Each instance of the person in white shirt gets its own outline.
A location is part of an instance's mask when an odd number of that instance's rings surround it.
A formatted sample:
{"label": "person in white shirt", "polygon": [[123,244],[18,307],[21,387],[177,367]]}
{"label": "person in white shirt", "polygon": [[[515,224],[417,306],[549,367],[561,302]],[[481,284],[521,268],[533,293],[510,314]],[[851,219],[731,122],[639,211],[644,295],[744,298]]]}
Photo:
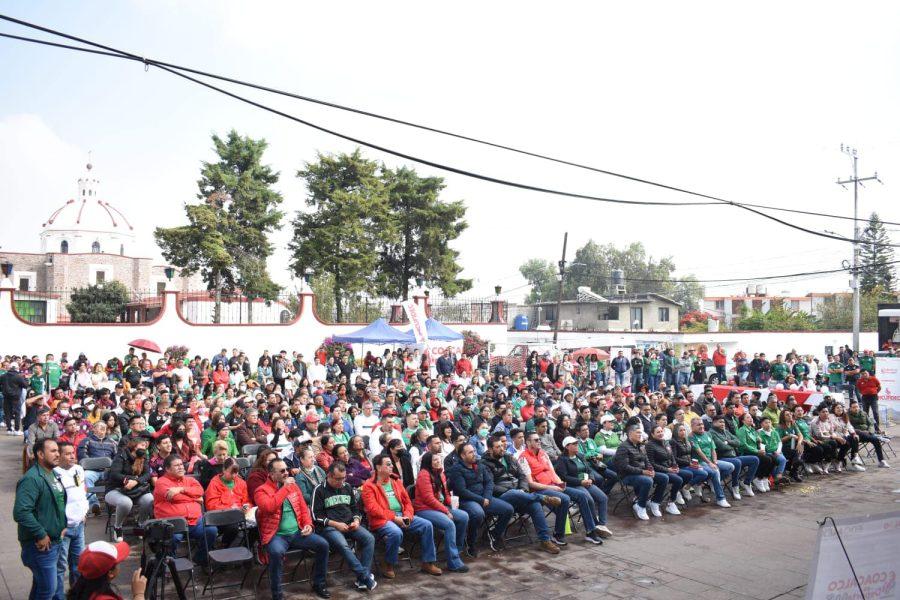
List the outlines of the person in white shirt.
{"label": "person in white shirt", "polygon": [[405,443],[403,443],[401,431],[394,426],[394,420],[395,412],[391,409],[386,409],[382,414],[380,426],[374,429],[370,435],[369,440],[370,456],[374,457],[380,454],[383,449],[379,439],[382,434],[388,434],[388,441],[392,439],[399,439],[405,448]]}
{"label": "person in white shirt", "polygon": [[85,544],[84,535],[85,520],[89,507],[87,496],[84,470],[77,462],[76,448],[69,442],[59,442],[59,465],[53,470],[66,491],[66,505],[65,510],[67,522],[65,534],[62,538],[57,563],[57,590],[61,592],[64,588],[65,575],[68,569],[70,588],[78,577],[77,565]]}
{"label": "person in white shirt", "polygon": [[367,400],[362,404],[362,412],[357,415],[353,421],[354,432],[358,435],[365,437],[370,437],[373,432],[377,427],[380,422],[378,416],[374,414],[372,402]]}
{"label": "person in white shirt", "polygon": [[309,368],[307,378],[313,385],[320,384],[326,381],[327,375],[327,370],[325,366],[321,364],[318,358],[314,358],[314,364]]}
{"label": "person in white shirt", "polygon": [[175,369],[173,369],[171,373],[173,377],[178,376],[178,388],[183,391],[189,389],[193,383],[192,371],[186,366],[182,362],[181,366]]}

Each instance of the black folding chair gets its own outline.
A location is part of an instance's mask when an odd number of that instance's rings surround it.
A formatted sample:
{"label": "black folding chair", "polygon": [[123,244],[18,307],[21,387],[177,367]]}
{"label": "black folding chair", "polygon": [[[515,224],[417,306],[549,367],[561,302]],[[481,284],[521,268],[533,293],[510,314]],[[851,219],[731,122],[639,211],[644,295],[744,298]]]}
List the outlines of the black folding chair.
{"label": "black folding chair", "polygon": [[[312,555],[310,552],[304,549],[290,549],[284,553],[284,565],[288,564],[289,560],[296,558],[297,562],[292,569],[289,578],[282,580],[282,586],[285,586],[308,582],[311,580],[311,569],[307,569],[307,576],[303,579],[296,579],[297,573],[300,569]],[[263,563],[261,555],[264,550],[260,541],[254,548],[254,557],[257,564],[262,568],[256,583],[256,595],[259,596],[260,587],[264,578],[268,578],[269,571],[268,565]],[[283,569],[284,573],[288,569]]]}
{"label": "black folding chair", "polygon": [[252,462],[249,457],[236,457],[235,461],[239,469],[239,475],[245,480],[252,466]]}
{"label": "black folding chair", "polygon": [[[238,526],[241,545],[233,546],[228,548],[214,549],[209,548],[206,537],[203,541],[207,556],[208,579],[202,591],[204,595],[209,588],[211,595],[215,599],[215,590],[234,587],[243,590],[244,584],[253,566],[254,556],[249,547],[248,526],[243,511],[239,509],[227,509],[206,512],[203,517],[205,527],[215,527]],[[214,582],[216,572],[225,570],[229,571],[243,567],[244,573],[239,584],[229,583],[216,586]],[[256,593],[254,589],[252,592],[231,596],[228,598],[255,597]]]}
{"label": "black folding chair", "polygon": [[247,444],[242,447],[240,454],[245,457],[254,457],[250,459],[254,461],[257,454],[258,454],[260,449],[267,448],[269,447],[265,444],[254,443],[250,444]]}
{"label": "black folding chair", "polygon": [[616,482],[622,494],[622,495],[615,504],[610,514],[616,514],[617,511],[622,503],[627,500],[630,506],[637,501],[637,497],[632,488],[628,487],[621,479]]}
{"label": "black folding chair", "polygon": [[[181,517],[171,517],[173,518],[152,519],[147,521],[144,525],[144,531],[146,531],[155,523],[160,523],[165,522],[170,523],[174,526],[173,534],[181,534],[181,541],[174,545],[175,551],[174,562],[177,573],[189,573],[189,581],[191,585],[193,598],[196,598],[196,583],[194,577],[194,572],[195,564],[192,559],[193,554],[187,521]],[[146,534],[142,538],[142,556],[146,555]],[[182,555],[178,551],[178,547],[183,545],[185,551]],[[168,576],[168,571],[164,570],[165,575]]]}

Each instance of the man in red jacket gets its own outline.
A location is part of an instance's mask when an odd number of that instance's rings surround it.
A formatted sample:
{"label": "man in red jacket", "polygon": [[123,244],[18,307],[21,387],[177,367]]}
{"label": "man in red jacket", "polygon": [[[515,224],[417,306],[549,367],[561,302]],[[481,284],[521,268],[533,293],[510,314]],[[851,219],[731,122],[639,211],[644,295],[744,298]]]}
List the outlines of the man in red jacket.
{"label": "man in red jacket", "polygon": [[864,414],[868,412],[871,407],[873,414],[873,420],[875,425],[876,433],[882,433],[880,425],[878,402],[878,394],[881,390],[881,386],[880,381],[866,370],[862,370],[860,376],[856,384],[857,389],[862,399],[861,408]]}
{"label": "man in red jacket", "polygon": [[399,549],[406,530],[420,537],[422,552],[422,572],[437,576],[441,575],[442,571],[436,564],[436,553],[432,523],[424,518],[414,516],[413,506],[408,494],[400,481],[393,476],[393,467],[392,458],[388,455],[380,454],[373,459],[374,475],[362,485],[363,504],[369,523],[370,530],[378,537],[383,537],[385,542],[385,564],[383,575],[389,579],[395,578],[394,567],[399,561]]}
{"label": "man in red jacket", "polygon": [[[188,524],[188,534],[196,548],[193,560],[196,564],[205,565],[207,560],[206,550],[214,547],[218,531],[214,526],[206,527],[203,522],[201,506],[203,502],[204,490],[198,481],[185,475],[185,467],[181,456],[175,453],[170,453],[163,462],[165,473],[157,479],[153,492],[154,502],[154,517],[158,519],[177,517],[185,518]],[[177,543],[183,534],[174,534]]]}
{"label": "man in red jacket", "polygon": [[266,482],[258,487],[254,494],[254,501],[257,506],[257,520],[261,544],[267,549],[272,600],[282,600],[282,576],[284,555],[288,550],[305,549],[316,555],[312,580],[312,590],[319,598],[330,598],[330,593],[327,588],[326,577],[328,565],[329,545],[325,539],[314,533],[310,512],[300,489],[294,481],[284,460],[275,458],[268,466],[269,477]]}

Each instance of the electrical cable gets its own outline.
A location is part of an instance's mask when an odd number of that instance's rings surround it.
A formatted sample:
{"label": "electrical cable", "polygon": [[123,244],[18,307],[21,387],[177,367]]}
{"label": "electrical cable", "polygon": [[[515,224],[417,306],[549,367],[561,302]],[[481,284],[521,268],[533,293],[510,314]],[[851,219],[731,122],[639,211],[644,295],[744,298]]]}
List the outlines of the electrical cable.
{"label": "electrical cable", "polygon": [[[1,15],[2,19],[21,25],[112,51],[95,53],[115,57],[125,57],[157,66],[163,66],[299,100],[396,124],[499,149],[526,156],[598,173],[715,201],[709,204],[721,203],[844,220],[866,222],[868,219],[752,203],[738,203],[722,198],[694,191],[567,160],[430,126],[372,112],[275,88],[168,62],[145,58],[120,50],[112,48],[18,19]],[[0,34],[4,37],[9,37],[23,41],[42,43],[42,40],[4,34]],[[73,49],[80,49],[75,47],[59,44],[47,43],[59,47]],[[900,222],[883,221],[891,225],[900,225]]]}
{"label": "electrical cable", "polygon": [[[787,227],[812,235],[834,240],[852,243],[865,243],[878,246],[900,247],[900,244],[869,242],[821,232],[797,225],[736,202],[709,196],[693,193],[717,201],[713,203],[701,202],[685,202],[679,203],[627,200],[619,198],[609,198],[552,189],[503,179],[447,165],[411,155],[348,135],[311,122],[195,78],[151,60],[106,46],[0,14],[1,19],[44,31],[52,34],[117,53],[123,57],[142,62],[147,66],[151,65],[169,73],[245,103],[347,141],[414,162],[448,172],[488,182],[524,190],[595,201],[620,204],[651,206],[687,206],[706,205],[718,203],[730,205],[747,211]],[[660,187],[674,191],[684,191],[678,188],[625,176],[621,176],[627,179]],[[41,40],[25,40],[63,48],[65,45],[48,43]],[[71,46],[72,50],[84,50]],[[8,33],[1,36],[8,37]]]}

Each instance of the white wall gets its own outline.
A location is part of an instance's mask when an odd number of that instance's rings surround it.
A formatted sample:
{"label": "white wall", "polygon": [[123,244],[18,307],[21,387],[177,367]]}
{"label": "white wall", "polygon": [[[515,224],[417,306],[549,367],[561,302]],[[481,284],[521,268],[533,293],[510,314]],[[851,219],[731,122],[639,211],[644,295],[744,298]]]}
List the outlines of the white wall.
{"label": "white wall", "polygon": [[[47,353],[69,352],[70,356],[83,352],[92,360],[105,360],[113,355],[124,355],[131,340],[145,338],[154,341],[163,349],[171,345],[187,345],[191,355],[211,356],[223,348],[241,348],[254,360],[266,349],[275,352],[285,349],[289,352],[297,350],[309,358],[322,340],[334,334],[351,332],[359,329],[364,325],[356,324],[329,325],[318,320],[314,313],[314,295],[307,293],[301,295],[300,316],[291,324],[215,325],[197,325],[188,323],[179,317],[175,309],[178,292],[166,291],[160,317],[151,323],[135,324],[31,324],[20,319],[13,310],[13,288],[1,288],[0,293],[0,353],[22,353],[42,356]],[[507,334],[505,323],[495,324],[444,324],[457,331],[469,329],[477,332],[482,338],[503,345]],[[355,347],[357,353],[362,347]]]}

